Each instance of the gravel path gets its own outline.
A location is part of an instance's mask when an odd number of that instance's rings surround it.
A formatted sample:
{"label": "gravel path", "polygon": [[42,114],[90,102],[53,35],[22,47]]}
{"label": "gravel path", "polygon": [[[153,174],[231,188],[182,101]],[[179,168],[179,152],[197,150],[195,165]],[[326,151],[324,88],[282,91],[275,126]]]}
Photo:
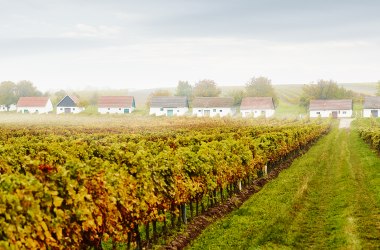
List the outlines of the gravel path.
{"label": "gravel path", "polygon": [[350,128],[351,122],[355,119],[349,118],[344,118],[340,119],[339,127],[340,129],[345,128],[345,129]]}

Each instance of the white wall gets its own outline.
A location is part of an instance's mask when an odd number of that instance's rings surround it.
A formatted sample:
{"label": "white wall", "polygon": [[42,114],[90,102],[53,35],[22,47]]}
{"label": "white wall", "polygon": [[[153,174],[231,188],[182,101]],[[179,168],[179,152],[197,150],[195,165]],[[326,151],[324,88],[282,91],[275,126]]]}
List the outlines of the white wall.
{"label": "white wall", "polygon": [[188,109],[187,107],[179,108],[155,108],[151,107],[150,110],[149,114],[151,115],[162,116],[167,116],[168,112],[169,109],[169,113],[171,109],[173,112],[173,116],[181,116],[185,115],[188,111]]}
{"label": "white wall", "polygon": [[121,107],[119,108],[111,107],[109,108],[98,108],[98,112],[101,114],[124,114],[124,109],[129,109],[129,113],[131,113],[136,109],[133,107]]}
{"label": "white wall", "polygon": [[71,113],[76,114],[81,112],[85,109],[82,107],[57,107],[56,113],[59,114],[65,113],[65,109],[69,108],[70,110],[70,112],[68,113]]}
{"label": "white wall", "polygon": [[53,111],[53,106],[50,100],[50,98],[47,103],[44,107],[17,107],[17,112],[26,113],[34,113],[43,114],[48,113],[52,111]]}
{"label": "white wall", "polygon": [[372,117],[372,115],[371,111],[373,110],[377,110],[379,116],[380,118],[380,109],[363,109],[363,117],[370,118],[368,117]]}
{"label": "white wall", "polygon": [[3,112],[8,111],[7,107],[3,105],[1,105],[0,108],[0,112]]}
{"label": "white wall", "polygon": [[352,110],[322,110],[318,111],[317,110],[313,111],[310,111],[310,117],[313,118],[320,117],[325,118],[332,117],[332,113],[335,111],[338,113],[337,116],[339,118],[348,118],[352,117],[353,112]]}
{"label": "white wall", "polygon": [[256,118],[257,117],[263,117],[262,112],[265,112],[265,117],[268,118],[274,115],[275,111],[275,110],[270,109],[266,110],[254,110],[250,109],[252,110],[240,110],[242,117],[252,117]]}
{"label": "white wall", "polygon": [[231,108],[198,108],[194,107],[192,113],[194,116],[201,117],[207,116],[212,117],[218,116],[222,117],[230,115],[234,115],[234,110]]}

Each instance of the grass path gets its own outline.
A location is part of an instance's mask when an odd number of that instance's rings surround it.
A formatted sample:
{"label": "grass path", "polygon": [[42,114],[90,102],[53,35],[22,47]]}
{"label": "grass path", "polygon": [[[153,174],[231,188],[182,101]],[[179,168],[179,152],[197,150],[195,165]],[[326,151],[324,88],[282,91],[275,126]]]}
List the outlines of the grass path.
{"label": "grass path", "polygon": [[380,249],[380,159],[358,136],[356,132],[334,129],[331,133],[323,138],[303,156],[296,160],[290,168],[281,173],[277,179],[269,183],[258,193],[253,196],[240,208],[224,219],[210,226],[192,245],[192,249],[270,249],[275,248],[288,249]]}

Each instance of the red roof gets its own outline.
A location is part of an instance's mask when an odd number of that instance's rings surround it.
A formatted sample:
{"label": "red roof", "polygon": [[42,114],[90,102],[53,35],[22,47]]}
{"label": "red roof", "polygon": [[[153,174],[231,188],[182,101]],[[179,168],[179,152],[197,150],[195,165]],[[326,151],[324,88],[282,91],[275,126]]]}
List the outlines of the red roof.
{"label": "red roof", "polygon": [[246,97],[244,98],[243,98],[240,109],[242,110],[259,109],[268,109],[272,110],[275,109],[272,97]]}
{"label": "red roof", "polygon": [[45,107],[47,104],[49,100],[49,97],[20,97],[17,103],[17,107]]}
{"label": "red roof", "polygon": [[98,106],[99,108],[118,107],[118,108],[123,107],[134,107],[135,105],[133,96],[100,96],[98,102]]}
{"label": "red roof", "polygon": [[309,110],[352,110],[353,106],[353,103],[351,99],[342,99],[340,100],[310,100]]}

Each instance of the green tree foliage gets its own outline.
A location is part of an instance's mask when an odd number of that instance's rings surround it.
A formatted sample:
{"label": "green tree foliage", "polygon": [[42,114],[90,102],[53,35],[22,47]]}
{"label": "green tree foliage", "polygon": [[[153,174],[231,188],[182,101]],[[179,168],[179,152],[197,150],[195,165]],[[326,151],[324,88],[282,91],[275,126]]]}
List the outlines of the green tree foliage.
{"label": "green tree foliage", "polygon": [[242,100],[245,95],[245,94],[244,90],[239,90],[235,89],[235,90],[230,91],[228,95],[229,96],[233,98],[234,100],[234,105],[238,106],[239,105],[241,104]]}
{"label": "green tree foliage", "polygon": [[32,82],[24,80],[17,83],[16,88],[16,95],[19,99],[19,97],[36,96],[42,96],[42,93],[34,86]]}
{"label": "green tree foliage", "polygon": [[308,107],[310,100],[317,99],[327,100],[328,99],[340,99],[351,98],[355,97],[355,93],[353,91],[345,89],[344,87],[339,86],[335,81],[331,80],[320,80],[315,84],[308,84],[303,87],[303,93],[300,99],[300,105],[304,107]]}
{"label": "green tree foliage", "polygon": [[190,84],[186,81],[179,81],[177,86],[175,96],[187,96],[190,101],[192,98],[193,92],[193,88],[191,84]]}
{"label": "green tree foliage", "polygon": [[0,84],[0,104],[3,105],[9,106],[16,103],[20,97],[31,96],[42,96],[42,92],[41,92],[34,86],[32,82],[28,81],[21,81],[16,84],[13,82],[9,81],[5,81]]}
{"label": "green tree foliage", "polygon": [[274,89],[271,83],[271,80],[266,77],[261,76],[259,77],[252,77],[246,85],[245,89],[246,93],[246,96],[253,97],[271,97],[273,98],[276,105],[278,104],[278,98]]}
{"label": "green tree foliage", "polygon": [[17,102],[16,89],[16,84],[10,81],[5,81],[0,84],[0,104],[2,105],[6,105],[8,108],[11,104],[15,104]]}
{"label": "green tree foliage", "polygon": [[380,96],[380,81],[378,81],[377,84],[377,91],[376,95],[379,96]]}
{"label": "green tree foliage", "polygon": [[216,97],[220,95],[221,91],[213,80],[205,79],[204,79],[195,84],[193,91],[194,96],[197,97]]}

